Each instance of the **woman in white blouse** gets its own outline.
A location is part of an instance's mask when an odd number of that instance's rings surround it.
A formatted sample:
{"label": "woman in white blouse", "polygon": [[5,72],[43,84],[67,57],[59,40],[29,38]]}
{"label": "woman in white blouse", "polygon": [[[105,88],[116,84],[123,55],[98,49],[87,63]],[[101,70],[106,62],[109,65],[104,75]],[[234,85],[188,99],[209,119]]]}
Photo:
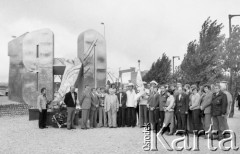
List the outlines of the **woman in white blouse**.
{"label": "woman in white blouse", "polygon": [[201,119],[200,112],[201,114],[200,106],[200,102],[201,98],[200,94],[199,94],[196,86],[193,86],[192,89],[193,94],[191,98],[191,103],[190,110],[192,110],[193,122],[193,130],[201,130],[202,128]]}
{"label": "woman in white blouse", "polygon": [[170,132],[166,135],[173,135],[174,121],[174,112],[175,100],[173,95],[174,93],[173,91],[169,89],[167,92],[168,97],[164,108],[165,113],[164,124],[163,122],[163,127],[160,132],[162,135],[166,130],[167,128],[170,124]]}

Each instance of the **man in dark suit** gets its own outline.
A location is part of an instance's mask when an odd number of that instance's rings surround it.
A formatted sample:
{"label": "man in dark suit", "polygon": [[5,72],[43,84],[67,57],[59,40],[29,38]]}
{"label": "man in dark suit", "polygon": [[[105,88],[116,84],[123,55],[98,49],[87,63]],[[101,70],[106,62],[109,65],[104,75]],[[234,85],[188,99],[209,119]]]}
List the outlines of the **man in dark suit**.
{"label": "man in dark suit", "polygon": [[94,88],[93,87],[90,94],[91,98],[91,102],[90,115],[90,128],[96,128],[97,126],[97,113],[99,105],[99,100],[98,96],[96,92],[96,89]]}
{"label": "man in dark suit", "polygon": [[167,98],[166,90],[163,84],[161,87],[160,85],[161,91],[161,92],[159,96],[159,111],[160,123],[160,127],[164,126],[163,125],[164,120],[165,116],[164,108],[167,100]]}
{"label": "man in dark suit", "polygon": [[119,103],[119,109],[117,115],[117,123],[118,127],[125,127],[126,123],[126,114],[125,110],[126,112],[126,107],[127,95],[123,90],[123,88],[119,88],[119,93],[118,91],[117,96]]}
{"label": "man in dark suit", "polygon": [[175,99],[176,99],[175,102],[176,106],[175,107],[175,111],[177,122],[177,130],[182,130],[186,131],[187,129],[187,117],[189,106],[188,98],[187,98],[188,96],[187,95],[183,93],[183,91],[181,87],[178,88],[178,93]]}
{"label": "man in dark suit", "polygon": [[158,127],[159,121],[159,93],[156,91],[158,90],[156,85],[155,87],[154,85],[153,89],[153,93],[152,91],[148,100],[149,108],[149,121],[153,128],[152,129],[156,131],[157,130],[159,130],[159,125]]}
{"label": "man in dark suit", "polygon": [[81,94],[80,101],[79,100],[82,111],[82,120],[81,129],[85,129],[89,128],[87,126],[87,122],[89,119],[91,104],[91,102],[90,87],[87,85],[86,84],[84,92]]}
{"label": "man in dark suit", "polygon": [[75,87],[73,86],[70,87],[70,92],[68,92],[65,96],[64,102],[67,106],[67,114],[68,112],[67,119],[67,128],[68,130],[73,129],[77,129],[74,126],[73,122],[74,120],[76,107],[77,93],[75,91]]}
{"label": "man in dark suit", "polygon": [[229,129],[227,122],[227,110],[228,106],[227,97],[225,93],[224,93],[220,90],[221,88],[220,84],[216,84],[214,88],[215,92],[213,95],[212,99],[211,108],[212,119],[213,125],[213,129],[214,131],[218,131],[218,135],[216,136],[212,136],[212,139],[216,139],[220,140],[224,137],[222,134],[222,132]]}

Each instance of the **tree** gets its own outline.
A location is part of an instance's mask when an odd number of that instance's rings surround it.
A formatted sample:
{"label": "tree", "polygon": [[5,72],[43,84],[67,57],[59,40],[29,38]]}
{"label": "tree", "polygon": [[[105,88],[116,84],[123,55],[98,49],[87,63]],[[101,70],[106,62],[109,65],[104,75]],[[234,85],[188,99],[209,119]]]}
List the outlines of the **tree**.
{"label": "tree", "polygon": [[186,80],[190,83],[204,84],[205,83],[215,82],[222,77],[222,73],[221,62],[219,57],[219,53],[221,53],[223,49],[224,45],[224,35],[221,35],[221,29],[223,28],[222,24],[217,24],[217,20],[213,21],[208,18],[203,24],[199,36],[199,42],[195,41],[197,40],[192,41],[188,44],[187,53],[184,57],[184,61],[183,59],[181,66],[180,65],[181,69],[185,74]]}
{"label": "tree", "polygon": [[152,64],[151,68],[148,72],[143,78],[144,81],[149,82],[153,80],[154,80],[160,84],[164,84],[168,82],[170,78],[171,74],[170,71],[171,73],[171,60],[167,57],[165,53],[163,53],[162,57],[158,59],[157,60],[157,61]]}
{"label": "tree", "polygon": [[[231,92],[233,96],[237,94],[237,90],[239,90],[240,89],[238,79],[239,79],[238,74],[240,70],[240,28],[238,24],[237,26],[233,26],[232,29],[231,34],[229,38],[225,40],[225,50],[223,51],[221,56],[223,64],[223,67],[225,71],[230,71],[230,67],[232,72],[233,78],[234,79],[232,85],[233,85],[233,89],[230,89],[230,93]],[[229,117],[233,117],[234,111],[234,107],[235,101],[233,101]],[[231,91],[232,90],[234,91]]]}
{"label": "tree", "polygon": [[225,42],[225,47],[223,51],[221,56],[223,63],[223,67],[225,71],[227,71],[231,68],[234,73],[238,73],[240,70],[240,28],[238,24],[237,26],[233,26],[230,38],[226,39]]}

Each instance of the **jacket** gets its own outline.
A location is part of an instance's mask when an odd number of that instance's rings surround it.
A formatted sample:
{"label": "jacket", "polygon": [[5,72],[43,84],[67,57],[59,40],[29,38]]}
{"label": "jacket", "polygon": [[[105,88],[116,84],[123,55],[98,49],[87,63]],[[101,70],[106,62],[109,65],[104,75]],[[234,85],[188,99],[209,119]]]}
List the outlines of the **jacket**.
{"label": "jacket", "polygon": [[46,109],[47,108],[47,104],[48,100],[47,100],[46,96],[45,96],[41,94],[41,95],[38,96],[37,101],[37,107],[39,110]]}
{"label": "jacket", "polygon": [[164,108],[167,100],[167,96],[166,93],[162,94],[161,92],[159,95],[159,109],[160,111],[164,111]]}
{"label": "jacket", "polygon": [[188,112],[189,107],[189,103],[188,98],[189,96],[183,93],[182,92],[181,97],[179,101],[179,94],[176,96],[175,101],[175,109],[173,109],[177,112],[181,112],[179,113],[184,114]]}
{"label": "jacket", "polygon": [[96,110],[98,108],[99,104],[99,99],[97,95],[97,94],[90,93],[91,99],[91,108],[89,109],[94,110]]}
{"label": "jacket", "polygon": [[220,90],[217,96],[215,92],[213,95],[211,108],[212,116],[219,116],[223,115],[227,113],[227,106],[228,108],[227,98],[226,94],[225,94],[221,91]]}
{"label": "jacket", "polygon": [[147,93],[145,92],[144,94],[140,96],[139,101],[139,105],[145,105],[145,107],[148,103],[148,99],[149,97]]}
{"label": "jacket", "polygon": [[64,102],[67,106],[68,107],[76,107],[77,99],[77,93],[75,92],[73,92],[74,94],[74,101],[71,93],[71,92],[69,92],[65,95]]}
{"label": "jacket", "polygon": [[200,109],[200,105],[201,97],[199,93],[195,93],[197,94],[193,94],[191,98],[191,110]]}
{"label": "jacket", "polygon": [[209,93],[204,94],[203,98],[202,96],[201,105],[204,112],[204,114],[208,114],[211,113],[211,109],[212,97],[213,96],[212,92],[207,92]]}
{"label": "jacket", "polygon": [[111,111],[110,110],[110,108],[113,112],[117,112],[119,108],[119,102],[117,97],[114,93],[113,95],[106,95],[104,103],[104,108],[105,112]]}
{"label": "jacket", "polygon": [[148,101],[149,107],[151,107],[155,109],[159,107],[159,93],[154,93],[156,94],[153,93],[151,94],[150,95]]}
{"label": "jacket", "polygon": [[124,92],[122,92],[121,94],[121,103],[120,101],[120,93],[117,93],[117,97],[120,105],[120,103],[122,104],[122,108],[126,108],[127,96],[128,95]]}
{"label": "jacket", "polygon": [[173,95],[172,95],[168,97],[166,101],[165,107],[165,111],[169,112],[174,111],[175,101],[175,99]]}
{"label": "jacket", "polygon": [[80,99],[80,101],[79,102],[82,109],[90,109],[91,105],[91,97],[89,92],[85,91],[84,91],[81,96]]}

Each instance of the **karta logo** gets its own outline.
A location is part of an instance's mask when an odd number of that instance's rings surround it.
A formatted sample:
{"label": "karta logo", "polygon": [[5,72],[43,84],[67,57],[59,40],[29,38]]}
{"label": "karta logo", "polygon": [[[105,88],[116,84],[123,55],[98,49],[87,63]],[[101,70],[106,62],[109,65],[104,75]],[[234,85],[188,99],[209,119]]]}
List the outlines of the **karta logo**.
{"label": "karta logo", "polygon": [[[184,149],[190,151],[190,150],[195,151],[200,151],[199,146],[199,137],[202,135],[207,135],[208,137],[207,142],[207,146],[210,151],[216,151],[218,148],[224,151],[228,151],[231,149],[236,151],[240,148],[236,146],[236,137],[235,133],[231,130],[226,130],[222,132],[222,135],[230,134],[228,138],[221,139],[218,143],[218,147],[214,147],[213,144],[213,140],[211,139],[211,135],[218,135],[217,131],[212,130],[212,125],[210,125],[209,131],[205,132],[204,130],[198,131],[193,131],[193,146],[192,148],[189,144],[189,136],[187,132],[182,130],[180,130],[176,131],[175,135],[181,135],[179,138],[175,139],[169,145],[169,143],[165,138],[163,134],[162,132],[161,134],[163,128],[157,133],[152,129],[150,128],[154,128],[152,125],[148,124],[144,127],[144,140],[143,147],[142,147],[144,151],[158,151],[157,146],[157,141],[159,141],[163,147],[165,149],[169,151],[181,151]],[[231,142],[231,146],[230,147],[226,146],[226,142]],[[183,147],[177,144],[181,142],[183,142]]]}

